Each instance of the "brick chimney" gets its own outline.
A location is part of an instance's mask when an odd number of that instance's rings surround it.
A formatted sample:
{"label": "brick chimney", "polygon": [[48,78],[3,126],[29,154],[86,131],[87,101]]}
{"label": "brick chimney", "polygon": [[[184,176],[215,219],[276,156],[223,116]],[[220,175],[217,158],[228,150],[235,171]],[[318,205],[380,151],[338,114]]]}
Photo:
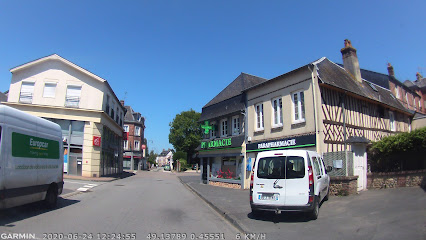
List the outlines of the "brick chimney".
{"label": "brick chimney", "polygon": [[417,72],[416,77],[416,81],[421,81],[423,77],[419,72]]}
{"label": "brick chimney", "polygon": [[124,106],[124,102],[125,104],[124,100],[120,100],[121,105]]}
{"label": "brick chimney", "polygon": [[395,77],[394,70],[393,66],[389,63],[388,64],[388,68],[387,66],[388,71],[388,75],[392,77]]}
{"label": "brick chimney", "polygon": [[357,50],[353,47],[352,46],[350,40],[346,39],[344,40],[345,47],[341,49],[342,56],[344,68],[350,73],[351,73],[356,80],[361,83],[362,83],[360,70],[359,63],[356,52]]}

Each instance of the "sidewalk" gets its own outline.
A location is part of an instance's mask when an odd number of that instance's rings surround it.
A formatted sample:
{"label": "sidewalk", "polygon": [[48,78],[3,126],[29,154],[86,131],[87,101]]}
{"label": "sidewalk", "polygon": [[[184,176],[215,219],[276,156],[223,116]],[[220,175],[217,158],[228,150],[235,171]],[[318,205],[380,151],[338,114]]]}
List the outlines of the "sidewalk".
{"label": "sidewalk", "polygon": [[200,173],[182,173],[177,175],[180,181],[197,195],[232,224],[242,233],[246,233],[250,232],[241,220],[247,218],[247,216],[251,211],[249,200],[249,190],[233,189],[227,188],[208,185],[200,183]]}
{"label": "sidewalk", "polygon": [[129,171],[123,171],[123,173],[109,176],[107,177],[87,177],[71,175],[64,174],[63,177],[64,179],[81,180],[99,182],[109,182],[114,181],[118,179],[121,179],[129,177],[134,175],[136,174],[132,172],[134,171],[127,172]]}

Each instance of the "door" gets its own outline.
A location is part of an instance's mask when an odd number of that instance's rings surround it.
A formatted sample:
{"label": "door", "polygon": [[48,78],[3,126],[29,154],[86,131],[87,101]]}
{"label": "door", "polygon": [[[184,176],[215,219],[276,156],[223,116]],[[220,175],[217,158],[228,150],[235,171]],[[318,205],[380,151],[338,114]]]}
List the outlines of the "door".
{"label": "door", "polygon": [[285,186],[285,164],[286,156],[270,156],[266,157],[260,158],[256,161],[257,167],[255,171],[253,186],[253,202],[257,204],[268,205],[284,205],[286,197]]}
{"label": "door", "polygon": [[366,190],[367,186],[367,164],[366,151],[366,147],[363,145],[359,144],[355,144],[353,145],[352,146],[353,155],[354,167],[354,175],[359,177],[358,178],[357,191],[359,191]]}
{"label": "door", "polygon": [[293,206],[304,205],[308,203],[309,197],[309,177],[307,173],[307,167],[305,163],[305,157],[292,155],[289,154],[287,157],[285,167],[286,171],[285,188],[286,192],[285,193],[286,198],[285,205],[289,206]]}
{"label": "door", "polygon": [[325,177],[325,173],[319,158],[318,156],[315,156],[311,157],[313,165],[314,176],[314,180],[316,183],[315,188],[315,195],[320,195],[321,199],[320,199],[321,201],[324,196],[325,198],[327,187],[327,182],[326,184],[327,179]]}

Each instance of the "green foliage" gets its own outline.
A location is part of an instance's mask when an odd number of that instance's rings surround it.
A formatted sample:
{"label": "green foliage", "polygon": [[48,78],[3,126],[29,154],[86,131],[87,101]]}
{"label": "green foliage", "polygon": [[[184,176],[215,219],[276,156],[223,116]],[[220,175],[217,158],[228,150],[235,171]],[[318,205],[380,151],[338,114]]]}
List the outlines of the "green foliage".
{"label": "green foliage", "polygon": [[159,154],[156,154],[152,149],[151,152],[149,154],[148,158],[148,162],[152,164],[156,164],[156,163],[155,161],[158,155]]}
{"label": "green foliage", "polygon": [[176,151],[182,151],[188,153],[187,157],[191,156],[195,149],[200,143],[201,139],[201,131],[200,126],[198,122],[200,118],[201,114],[191,109],[190,111],[184,111],[177,115],[170,124],[169,142],[173,145]]}
{"label": "green foliage", "polygon": [[178,160],[183,159],[187,159],[187,154],[185,152],[181,151],[177,151],[177,152],[173,154],[173,159],[180,159]]}
{"label": "green foliage", "polygon": [[409,133],[403,133],[383,138],[382,141],[374,142],[368,151],[368,159],[372,172],[386,172],[421,169],[426,168],[425,164],[426,144],[426,127],[412,131]]}

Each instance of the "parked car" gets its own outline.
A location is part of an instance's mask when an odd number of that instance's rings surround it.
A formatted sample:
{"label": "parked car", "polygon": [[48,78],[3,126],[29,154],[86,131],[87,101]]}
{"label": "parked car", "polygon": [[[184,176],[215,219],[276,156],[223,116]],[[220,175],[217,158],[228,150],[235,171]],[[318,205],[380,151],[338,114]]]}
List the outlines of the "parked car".
{"label": "parked car", "polygon": [[298,150],[277,150],[258,153],[251,178],[250,191],[250,202],[253,215],[257,215],[263,211],[272,211],[276,213],[281,213],[281,211],[296,211],[307,212],[311,219],[318,219],[320,201],[328,200],[329,192],[330,178],[327,173],[322,159],[320,155],[314,151]]}
{"label": "parked car", "polygon": [[165,165],[164,167],[164,171],[171,171],[170,165]]}

